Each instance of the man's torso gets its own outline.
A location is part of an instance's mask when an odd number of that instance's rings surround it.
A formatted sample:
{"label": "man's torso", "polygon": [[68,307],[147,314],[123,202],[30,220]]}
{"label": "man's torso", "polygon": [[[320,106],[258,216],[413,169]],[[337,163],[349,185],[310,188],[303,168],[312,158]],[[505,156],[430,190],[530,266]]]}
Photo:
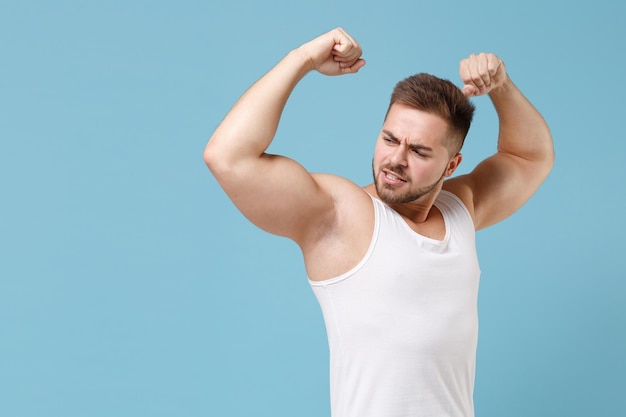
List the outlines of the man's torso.
{"label": "man's torso", "polygon": [[[312,281],[321,281],[338,276],[349,270],[361,261],[368,248],[374,228],[374,211],[370,196],[376,197],[375,189],[372,184],[362,188],[346,179],[329,175],[316,175],[316,180],[332,194],[336,208],[334,224],[326,229],[319,230],[319,234],[310,240],[308,244],[300,244],[303,254],[308,276]],[[433,206],[425,222],[416,223],[403,216],[408,226],[417,233],[430,239],[441,240],[445,236],[446,230],[444,219],[439,210]],[[454,180],[448,180],[443,187],[456,195],[468,206],[467,200],[460,187],[455,187]]]}

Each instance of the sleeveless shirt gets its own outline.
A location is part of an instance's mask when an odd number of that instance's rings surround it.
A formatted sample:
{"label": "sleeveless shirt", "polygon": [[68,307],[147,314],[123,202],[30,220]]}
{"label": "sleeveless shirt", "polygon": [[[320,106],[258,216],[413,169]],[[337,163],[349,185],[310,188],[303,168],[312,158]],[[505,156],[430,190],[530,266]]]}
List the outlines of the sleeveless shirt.
{"label": "sleeveless shirt", "polygon": [[467,209],[457,196],[447,191],[441,191],[434,204],[442,213],[446,229],[444,240],[430,239],[415,232],[397,212],[372,196],[375,212],[375,228],[369,247],[363,259],[351,270],[337,277],[322,281],[309,281],[322,310],[327,333],[330,353],[330,395],[332,417],[473,417],[473,394],[478,327],[477,300],[480,271],[476,253],[474,225]]}

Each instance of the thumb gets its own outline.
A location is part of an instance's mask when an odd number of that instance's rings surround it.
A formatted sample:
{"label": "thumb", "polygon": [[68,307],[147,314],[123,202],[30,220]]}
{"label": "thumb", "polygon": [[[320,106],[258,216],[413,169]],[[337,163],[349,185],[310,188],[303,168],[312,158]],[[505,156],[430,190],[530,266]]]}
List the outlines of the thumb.
{"label": "thumb", "polygon": [[479,92],[478,91],[474,86],[470,85],[464,85],[462,89],[462,93],[468,98],[473,96],[477,94]]}
{"label": "thumb", "polygon": [[365,59],[360,58],[358,60],[351,65],[348,67],[349,66],[343,67],[343,71],[350,73],[357,73],[366,63]]}

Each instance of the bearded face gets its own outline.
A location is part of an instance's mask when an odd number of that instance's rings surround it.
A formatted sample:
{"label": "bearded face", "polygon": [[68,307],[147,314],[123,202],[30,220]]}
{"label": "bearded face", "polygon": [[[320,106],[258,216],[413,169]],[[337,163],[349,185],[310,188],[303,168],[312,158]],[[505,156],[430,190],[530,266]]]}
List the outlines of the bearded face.
{"label": "bearded face", "polygon": [[373,164],[372,168],[374,179],[374,184],[378,195],[381,200],[388,204],[403,204],[413,202],[433,192],[436,188],[443,180],[447,169],[442,173],[436,181],[431,184],[419,187],[412,187],[405,170],[402,166],[390,166],[382,169],[382,175],[377,175]]}
{"label": "bearded face", "polygon": [[447,122],[437,115],[419,110],[397,102],[390,109],[377,142],[372,165],[375,186],[379,198],[388,204],[403,204],[413,202],[438,191],[445,177],[452,173],[461,159],[459,154],[451,158],[448,149],[445,145],[448,132]]}

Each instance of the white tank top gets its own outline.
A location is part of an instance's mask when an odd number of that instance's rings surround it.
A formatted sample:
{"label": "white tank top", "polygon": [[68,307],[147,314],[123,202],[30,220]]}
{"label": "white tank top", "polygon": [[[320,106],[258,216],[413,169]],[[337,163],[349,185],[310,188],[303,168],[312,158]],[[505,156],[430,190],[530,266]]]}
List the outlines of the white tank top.
{"label": "white tank top", "polygon": [[477,300],[480,271],[476,254],[474,226],[470,215],[463,203],[452,193],[442,191],[434,203],[443,215],[446,228],[445,238],[441,241],[428,238],[415,232],[396,211],[374,198],[375,224],[373,236],[367,252],[359,264],[341,276],[320,282],[309,281],[322,309],[327,331],[330,351],[331,410],[334,417],[473,417],[473,393],[478,326]]}

